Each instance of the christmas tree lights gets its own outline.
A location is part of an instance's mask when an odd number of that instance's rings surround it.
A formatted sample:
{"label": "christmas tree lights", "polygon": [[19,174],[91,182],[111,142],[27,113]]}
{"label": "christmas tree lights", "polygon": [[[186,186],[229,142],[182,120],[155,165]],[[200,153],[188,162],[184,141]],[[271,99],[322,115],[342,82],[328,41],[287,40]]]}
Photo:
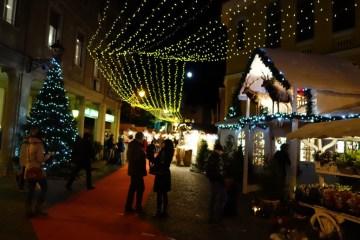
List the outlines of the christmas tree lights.
{"label": "christmas tree lights", "polygon": [[46,167],[49,168],[66,165],[71,160],[71,150],[74,142],[77,135],[76,124],[72,114],[69,108],[69,101],[64,88],[63,75],[60,65],[54,57],[50,61],[49,67],[45,81],[31,109],[30,115],[27,120],[27,126],[35,126],[39,128],[44,139],[46,149],[54,154],[51,162],[47,163]]}

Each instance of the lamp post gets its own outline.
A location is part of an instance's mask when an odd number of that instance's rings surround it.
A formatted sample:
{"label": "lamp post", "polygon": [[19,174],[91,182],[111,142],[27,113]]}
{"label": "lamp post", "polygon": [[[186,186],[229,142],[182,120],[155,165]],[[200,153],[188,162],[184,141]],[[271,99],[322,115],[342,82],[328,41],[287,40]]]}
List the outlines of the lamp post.
{"label": "lamp post", "polygon": [[[48,68],[47,67],[50,58],[36,59],[29,57],[29,59],[28,63],[26,67],[26,72],[29,73],[40,67],[44,70]],[[51,52],[51,57],[55,58],[59,63],[61,60],[61,58],[65,50],[63,46],[60,43],[58,39],[55,43],[50,46]]]}

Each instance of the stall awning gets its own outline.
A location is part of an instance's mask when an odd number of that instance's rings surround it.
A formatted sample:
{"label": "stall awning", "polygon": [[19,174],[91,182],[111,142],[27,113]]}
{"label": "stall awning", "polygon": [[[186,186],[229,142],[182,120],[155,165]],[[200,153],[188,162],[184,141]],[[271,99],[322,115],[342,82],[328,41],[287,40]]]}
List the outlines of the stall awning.
{"label": "stall awning", "polygon": [[354,137],[360,137],[360,119],[349,119],[347,120],[341,120],[329,122],[325,122],[308,124],[302,127],[295,131],[288,134],[287,137],[289,139],[294,139],[317,138],[331,138]]}
{"label": "stall awning", "polygon": [[[264,49],[260,48],[255,50],[252,56],[249,67],[244,73],[244,83],[239,92],[240,96],[245,96],[243,92],[246,87],[255,92],[260,94],[257,96],[263,105],[267,103],[271,105],[273,103],[265,100],[271,100],[267,94],[268,93],[263,84],[264,79],[272,79],[273,77],[279,81],[276,86],[281,89],[288,84],[292,87],[301,88],[307,88],[312,90],[313,99],[317,99],[314,105],[314,113],[319,114],[334,114],[338,112],[342,114],[359,113],[360,99],[360,83],[359,79],[360,73],[360,68],[345,60],[331,56],[314,54],[306,54],[278,49]],[[283,86],[278,84],[282,81],[287,84]],[[285,88],[282,94],[286,93]]]}

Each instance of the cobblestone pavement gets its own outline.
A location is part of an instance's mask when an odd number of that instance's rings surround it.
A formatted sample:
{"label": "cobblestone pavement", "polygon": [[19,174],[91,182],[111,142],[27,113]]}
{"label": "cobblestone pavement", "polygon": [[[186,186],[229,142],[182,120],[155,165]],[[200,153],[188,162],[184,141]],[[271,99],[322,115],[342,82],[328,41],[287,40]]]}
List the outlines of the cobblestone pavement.
{"label": "cobblestone pavement", "polygon": [[169,236],[169,239],[184,240],[202,240],[221,239],[225,240],[240,239],[268,239],[269,230],[269,225],[266,220],[252,216],[248,213],[250,208],[244,199],[240,199],[239,209],[240,209],[238,217],[223,219],[222,224],[208,224],[208,214],[209,184],[207,178],[202,174],[190,172],[189,168],[172,166],[172,190],[169,195],[169,218],[165,219],[158,219],[150,216],[155,213],[156,203],[156,195],[152,193],[146,205],[146,212],[148,213],[147,220],[158,227],[161,231]]}

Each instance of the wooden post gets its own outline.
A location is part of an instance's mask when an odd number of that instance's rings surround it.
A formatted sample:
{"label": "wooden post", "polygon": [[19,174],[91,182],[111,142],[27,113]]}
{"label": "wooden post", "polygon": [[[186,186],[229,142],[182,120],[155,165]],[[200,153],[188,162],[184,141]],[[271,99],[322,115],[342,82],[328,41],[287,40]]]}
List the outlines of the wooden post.
{"label": "wooden post", "polygon": [[[289,169],[287,178],[288,182],[289,190],[288,188],[290,198],[294,198],[295,197],[294,193],[294,189],[296,185],[297,179],[297,166],[299,157],[300,149],[300,141],[296,139],[290,142],[289,155],[291,163],[290,169]],[[292,108],[292,112],[297,112],[297,86],[294,85],[293,87]],[[297,119],[293,119],[292,122],[291,130],[292,132],[298,129],[299,124],[299,120]]]}
{"label": "wooden post", "polygon": [[[251,140],[250,137],[250,131],[249,126],[246,126],[243,130],[245,133],[245,151],[243,165],[243,192],[244,194],[248,193],[248,169],[249,153]],[[251,99],[247,98],[246,107],[246,117],[249,117],[250,115],[250,100]]]}

